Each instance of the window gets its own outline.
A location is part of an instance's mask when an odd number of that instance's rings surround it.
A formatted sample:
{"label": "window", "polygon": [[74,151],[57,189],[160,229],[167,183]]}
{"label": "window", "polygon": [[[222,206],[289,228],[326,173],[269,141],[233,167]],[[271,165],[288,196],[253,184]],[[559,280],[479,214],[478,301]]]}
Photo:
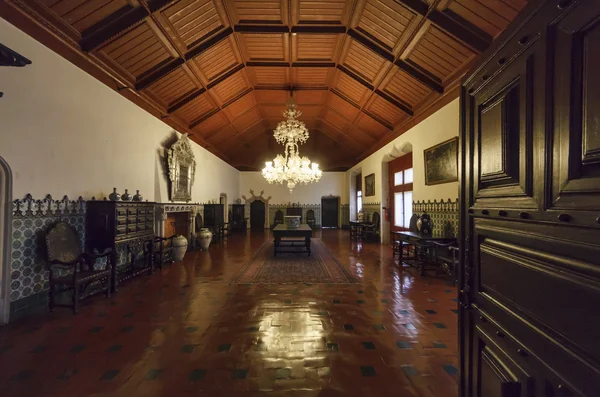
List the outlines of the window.
{"label": "window", "polygon": [[413,179],[412,154],[408,154],[390,162],[388,166],[390,178],[390,209],[392,213],[392,228],[397,230],[408,229],[410,224],[410,220],[412,216],[413,188]]}
{"label": "window", "polygon": [[357,213],[361,211],[362,209],[362,174],[357,174],[356,177],[355,181],[356,185],[356,191],[357,209]]}
{"label": "window", "polygon": [[359,213],[362,209],[362,191],[357,191],[357,210]]}

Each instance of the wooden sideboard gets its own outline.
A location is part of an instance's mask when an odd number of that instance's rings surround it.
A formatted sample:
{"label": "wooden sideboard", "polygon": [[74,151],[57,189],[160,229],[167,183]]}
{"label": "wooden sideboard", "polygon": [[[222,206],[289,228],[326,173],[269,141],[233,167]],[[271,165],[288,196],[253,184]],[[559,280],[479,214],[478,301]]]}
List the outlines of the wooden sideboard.
{"label": "wooden sideboard", "polygon": [[[90,253],[95,249],[101,252],[107,248],[112,248],[112,259],[116,265],[116,271],[113,275],[113,291],[119,282],[140,274],[152,272],[152,268],[142,257],[145,243],[154,237],[154,202],[93,201],[87,201],[86,228],[86,248]],[[124,255],[125,259],[118,261]]]}

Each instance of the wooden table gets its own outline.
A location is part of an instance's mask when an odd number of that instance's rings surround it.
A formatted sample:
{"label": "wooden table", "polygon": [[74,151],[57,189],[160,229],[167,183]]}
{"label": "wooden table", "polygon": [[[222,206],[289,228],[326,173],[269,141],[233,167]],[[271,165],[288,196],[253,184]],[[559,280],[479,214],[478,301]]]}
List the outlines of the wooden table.
{"label": "wooden table", "polygon": [[279,224],[272,230],[274,239],[274,256],[276,256],[278,252],[291,252],[289,251],[284,251],[285,248],[294,247],[302,247],[310,256],[311,252],[311,245],[312,229],[306,224],[302,224],[296,228],[289,228],[284,224]]}
{"label": "wooden table", "polygon": [[[445,245],[455,243],[457,242],[456,237],[452,235],[441,233],[424,234],[419,232],[405,231],[394,231],[392,233],[397,241],[408,244],[413,245],[417,251],[416,256],[415,265],[420,271],[422,275],[425,270],[430,270],[426,268],[427,262],[432,262],[431,258],[427,258],[424,251],[437,245]],[[402,265],[403,261],[403,250],[400,246],[399,255],[399,264]]]}

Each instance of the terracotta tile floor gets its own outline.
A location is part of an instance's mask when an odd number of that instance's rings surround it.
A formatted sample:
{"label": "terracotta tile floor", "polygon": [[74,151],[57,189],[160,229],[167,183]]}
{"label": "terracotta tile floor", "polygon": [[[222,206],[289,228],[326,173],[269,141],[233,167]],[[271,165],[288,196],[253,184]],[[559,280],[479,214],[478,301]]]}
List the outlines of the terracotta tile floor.
{"label": "terracotta tile floor", "polygon": [[402,270],[392,261],[390,248],[373,243],[350,243],[347,231],[325,230],[315,233],[361,282],[353,285],[227,285],[228,280],[252,255],[269,235],[260,233],[232,237],[225,245],[215,245],[207,252],[189,252],[185,261],[155,274],[122,284],[119,293],[109,300],[99,296],[84,304],[79,315],[73,316],[67,308],[23,320],[0,329],[0,395],[5,396],[237,396],[269,395],[278,396],[457,396],[457,336],[456,289],[449,286],[447,279],[421,276],[406,268]]}

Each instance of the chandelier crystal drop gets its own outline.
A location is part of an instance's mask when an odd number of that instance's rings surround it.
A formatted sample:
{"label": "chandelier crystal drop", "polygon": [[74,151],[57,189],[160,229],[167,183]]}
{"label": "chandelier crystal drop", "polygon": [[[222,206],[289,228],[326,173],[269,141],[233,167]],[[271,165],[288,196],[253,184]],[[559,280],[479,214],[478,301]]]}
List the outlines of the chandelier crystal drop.
{"label": "chandelier crystal drop", "polygon": [[295,105],[291,97],[286,109],[283,113],[286,120],[280,122],[274,132],[274,137],[277,143],[284,145],[284,154],[277,155],[273,161],[268,161],[262,171],[262,175],[270,184],[287,182],[287,188],[292,192],[295,186],[299,184],[306,184],[319,181],[322,175],[322,171],[319,168],[318,164],[312,163],[308,157],[300,157],[299,152],[299,145],[304,143],[309,139],[309,134],[305,124],[297,119],[302,114]]}

